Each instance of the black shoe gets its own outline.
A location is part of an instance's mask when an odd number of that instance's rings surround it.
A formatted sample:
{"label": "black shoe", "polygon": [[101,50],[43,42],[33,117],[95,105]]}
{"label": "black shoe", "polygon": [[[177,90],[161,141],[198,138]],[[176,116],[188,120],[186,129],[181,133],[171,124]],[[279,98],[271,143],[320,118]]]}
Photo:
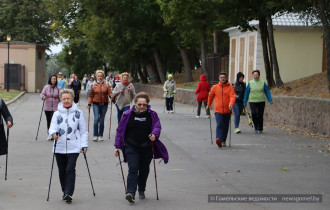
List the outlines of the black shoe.
{"label": "black shoe", "polygon": [[66,194],[61,198],[64,200],[68,203],[71,203],[72,201],[72,196],[68,195],[70,194]]}
{"label": "black shoe", "polygon": [[126,195],[126,201],[127,199],[129,203],[134,204],[135,202],[134,196],[132,194],[128,193]]}
{"label": "black shoe", "polygon": [[144,191],[139,191],[139,199],[142,200],[146,198],[145,195]]}

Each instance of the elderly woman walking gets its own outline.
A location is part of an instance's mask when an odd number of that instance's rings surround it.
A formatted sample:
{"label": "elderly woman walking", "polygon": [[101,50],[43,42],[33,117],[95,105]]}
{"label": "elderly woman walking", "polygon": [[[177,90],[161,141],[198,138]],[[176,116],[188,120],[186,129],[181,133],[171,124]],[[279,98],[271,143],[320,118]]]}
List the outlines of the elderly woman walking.
{"label": "elderly woman walking", "polygon": [[[47,122],[47,131],[49,130],[52,117],[55,111],[57,111],[57,108],[60,101],[59,99],[59,95],[61,88],[57,86],[57,82],[58,82],[56,75],[51,75],[49,78],[48,83],[43,89],[40,95],[41,98],[44,102],[44,109]],[[52,139],[48,134],[47,140],[52,140]],[[63,79],[62,83],[64,81]]]}
{"label": "elderly woman walking", "polygon": [[245,107],[247,103],[248,100],[249,102],[250,108],[251,110],[253,123],[255,127],[254,133],[259,134],[263,132],[263,117],[265,105],[265,95],[270,104],[273,104],[271,94],[268,86],[264,81],[260,79],[260,71],[255,69],[252,73],[254,79],[250,81],[247,86],[245,90],[243,104]]}
{"label": "elderly woman walking", "polygon": [[173,75],[171,74],[168,75],[168,80],[166,80],[163,87],[165,100],[166,108],[167,112],[170,113],[174,113],[173,108],[174,97],[176,93],[176,84],[174,80],[173,79]]}
{"label": "elderly woman walking", "polygon": [[54,150],[58,167],[60,181],[63,194],[62,199],[67,202],[71,202],[74,191],[76,174],[75,172],[76,162],[80,152],[85,153],[87,152],[88,144],[88,131],[83,113],[77,106],[73,101],[74,99],[74,94],[73,90],[69,89],[65,89],[60,91],[60,96],[61,102],[58,106],[58,111],[55,112],[52,119],[50,128],[49,133],[54,139],[54,147],[57,140],[56,145]]}
{"label": "elderly woman walking", "polygon": [[127,189],[126,199],[131,203],[135,203],[135,194],[138,187],[139,199],[141,200],[145,199],[146,184],[149,172],[149,166],[153,157],[153,150],[152,146],[154,146],[154,158],[163,158],[166,164],[168,161],[168,154],[166,148],[159,139],[161,131],[161,126],[160,121],[156,112],[152,110],[149,104],[150,100],[149,95],[144,92],[139,92],[134,99],[135,105],[123,114],[117,129],[115,141],[115,156],[118,156],[122,150],[123,151],[124,161],[128,163]]}
{"label": "elderly woman walking", "polygon": [[94,121],[94,131],[93,135],[94,135],[93,141],[102,141],[104,140],[103,136],[104,128],[104,119],[108,108],[109,98],[112,95],[111,88],[106,82],[104,78],[104,72],[101,70],[97,70],[95,76],[96,74],[96,82],[94,82],[91,86],[90,92],[88,100],[88,109],[90,109],[92,104],[93,104]]}
{"label": "elderly woman walking", "polygon": [[118,124],[124,112],[130,109],[130,104],[132,101],[135,95],[135,90],[134,85],[130,82],[129,81],[129,74],[126,72],[125,72],[121,74],[122,79],[120,83],[116,85],[113,91],[113,97],[116,97],[116,104],[117,112]]}

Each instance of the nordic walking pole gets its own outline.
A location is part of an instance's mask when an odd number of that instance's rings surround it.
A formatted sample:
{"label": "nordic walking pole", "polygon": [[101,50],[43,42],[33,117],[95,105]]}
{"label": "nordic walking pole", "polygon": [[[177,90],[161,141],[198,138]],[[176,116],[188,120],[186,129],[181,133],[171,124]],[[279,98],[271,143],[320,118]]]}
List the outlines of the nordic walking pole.
{"label": "nordic walking pole", "polygon": [[119,151],[117,151],[120,165],[121,169],[122,177],[124,185],[125,191],[125,195],[127,192],[127,190],[125,180],[123,171],[122,166],[120,155]]}
{"label": "nordic walking pole", "polygon": [[213,144],[213,139],[212,132],[211,119],[211,111],[209,106],[208,108],[210,112],[209,123],[210,121],[210,128],[211,140],[211,144]]}
{"label": "nordic walking pole", "polygon": [[84,154],[84,159],[85,157],[86,164],[88,171],[91,184],[93,192],[94,197],[95,195],[95,193],[92,181],[89,168],[87,160],[86,154]]}
{"label": "nordic walking pole", "polygon": [[90,110],[89,108],[88,121],[88,132],[89,132],[90,118]]}
{"label": "nordic walking pole", "polygon": [[[52,162],[51,171],[50,176],[49,187],[48,192],[47,201],[49,201],[49,197],[51,184],[53,170],[54,160],[56,149],[57,140],[55,140],[54,147],[53,155]],[[55,134],[58,135],[58,133]]]}
{"label": "nordic walking pole", "polygon": [[43,103],[41,111],[39,123],[37,132],[36,137],[36,141],[37,141],[39,129],[40,128],[40,124],[42,116],[42,114],[44,106],[45,101],[43,101]]}
{"label": "nordic walking pole", "polygon": [[109,132],[109,140],[110,138],[111,124],[112,120],[112,109],[113,105],[112,107],[112,101],[110,101],[111,105],[110,112],[110,119]]}
{"label": "nordic walking pole", "polygon": [[231,117],[232,113],[230,113],[229,126],[230,130],[229,128],[229,147],[231,147]]}
{"label": "nordic walking pole", "polygon": [[7,147],[6,162],[5,176],[5,180],[7,180],[7,169],[8,161],[8,157],[9,149],[8,151],[9,145],[9,128],[7,128]]}
{"label": "nordic walking pole", "polygon": [[157,200],[159,200],[158,193],[157,177],[155,162],[154,149],[154,143],[155,142],[151,141],[152,142],[152,146],[153,158],[154,168],[155,180],[156,190]]}

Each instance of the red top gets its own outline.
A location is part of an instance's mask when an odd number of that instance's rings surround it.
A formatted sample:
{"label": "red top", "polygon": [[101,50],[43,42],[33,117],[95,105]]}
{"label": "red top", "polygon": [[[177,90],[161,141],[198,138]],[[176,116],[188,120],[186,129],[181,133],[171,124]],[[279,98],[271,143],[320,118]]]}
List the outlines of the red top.
{"label": "red top", "polygon": [[207,82],[206,77],[203,73],[200,77],[200,82],[198,84],[197,88],[195,92],[195,94],[198,94],[196,99],[198,100],[196,101],[207,101],[208,99],[208,95],[210,91],[210,84]]}

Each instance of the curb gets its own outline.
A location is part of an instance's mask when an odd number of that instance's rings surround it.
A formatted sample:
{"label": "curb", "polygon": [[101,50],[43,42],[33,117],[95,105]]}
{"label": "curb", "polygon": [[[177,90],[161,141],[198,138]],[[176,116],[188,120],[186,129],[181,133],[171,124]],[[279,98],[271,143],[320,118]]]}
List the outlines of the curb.
{"label": "curb", "polygon": [[23,92],[10,101],[5,104],[7,105],[11,105],[9,104],[13,103],[21,97],[27,92],[25,91]]}

